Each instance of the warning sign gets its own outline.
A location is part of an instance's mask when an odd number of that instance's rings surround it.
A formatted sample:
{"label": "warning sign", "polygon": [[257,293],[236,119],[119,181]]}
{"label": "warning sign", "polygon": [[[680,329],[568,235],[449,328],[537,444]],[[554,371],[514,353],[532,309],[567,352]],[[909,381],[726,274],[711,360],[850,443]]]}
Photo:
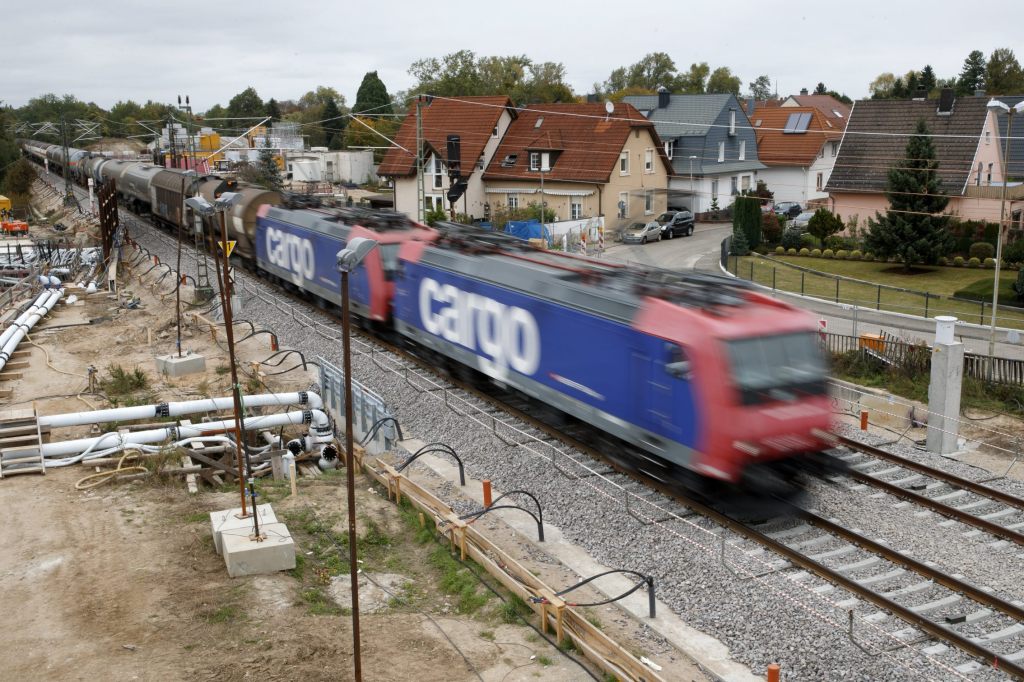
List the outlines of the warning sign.
{"label": "warning sign", "polygon": [[[217,241],[219,248],[220,246],[221,251],[225,252],[226,257],[230,257],[236,244],[236,240],[230,240],[226,242],[222,241]],[[225,242],[227,246],[225,250]]]}

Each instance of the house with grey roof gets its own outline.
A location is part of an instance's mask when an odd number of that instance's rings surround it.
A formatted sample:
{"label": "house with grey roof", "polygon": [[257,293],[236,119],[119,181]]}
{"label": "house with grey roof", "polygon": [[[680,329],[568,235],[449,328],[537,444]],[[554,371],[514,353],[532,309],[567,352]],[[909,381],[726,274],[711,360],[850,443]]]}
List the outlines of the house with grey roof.
{"label": "house with grey roof", "polygon": [[[888,209],[887,187],[888,171],[905,157],[905,149],[920,120],[925,122],[931,135],[938,167],[936,171],[942,190],[951,197],[946,212],[959,218],[998,222],[1002,205],[1002,144],[1005,138],[1005,114],[997,115],[988,110],[989,96],[956,97],[947,89],[939,99],[887,100],[859,100],[854,104],[832,173],[826,186],[831,210],[846,220],[856,216],[862,221]],[[1011,151],[1007,197],[1007,211],[1014,223],[1019,225],[1024,204],[1024,183],[1014,180],[1024,173],[1024,163],[1014,162],[1015,156]]]}
{"label": "house with grey roof", "polygon": [[737,98],[732,94],[678,95],[661,88],[655,95],[626,96],[623,101],[634,106],[649,120],[653,122],[675,172],[669,181],[668,208],[688,208],[696,213],[710,210],[713,200],[720,209],[731,205],[735,196],[756,186],[758,172],[767,167],[758,160],[756,135]]}

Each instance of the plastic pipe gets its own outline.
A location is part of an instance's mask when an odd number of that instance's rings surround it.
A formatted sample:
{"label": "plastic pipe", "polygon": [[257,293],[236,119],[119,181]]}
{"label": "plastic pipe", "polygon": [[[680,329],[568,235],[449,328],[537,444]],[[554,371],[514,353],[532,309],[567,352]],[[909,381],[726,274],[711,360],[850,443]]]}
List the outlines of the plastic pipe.
{"label": "plastic pipe", "polygon": [[[179,441],[185,439],[202,437],[213,432],[221,432],[234,429],[234,418],[186,426],[179,425],[164,428],[125,433],[110,433],[95,437],[43,444],[41,448],[44,458],[55,457],[65,457],[88,453],[100,448],[117,449],[125,445],[136,445],[162,443],[167,440]],[[244,420],[245,430],[269,428],[310,423],[313,429],[329,428],[329,421],[326,414],[319,410],[310,410],[251,417]]]}
{"label": "plastic pipe", "polygon": [[[112,422],[120,422],[159,417],[176,416],[233,409],[233,397],[225,397],[101,410],[51,415],[38,416],[38,422],[41,427],[55,428]],[[299,405],[322,411],[323,404],[319,394],[308,392],[287,393],[244,396],[245,407],[269,407]]]}
{"label": "plastic pipe", "polygon": [[2,349],[14,333],[17,327],[24,323],[33,312],[42,305],[49,297],[52,292],[47,291],[43,291],[32,304],[32,305],[20,314],[0,336],[0,349]]}
{"label": "plastic pipe", "polygon": [[21,341],[36,323],[51,310],[64,293],[63,289],[47,291],[48,297],[41,306],[33,306],[28,317],[23,322],[12,325],[13,333],[0,350],[0,372],[6,366],[7,362]]}

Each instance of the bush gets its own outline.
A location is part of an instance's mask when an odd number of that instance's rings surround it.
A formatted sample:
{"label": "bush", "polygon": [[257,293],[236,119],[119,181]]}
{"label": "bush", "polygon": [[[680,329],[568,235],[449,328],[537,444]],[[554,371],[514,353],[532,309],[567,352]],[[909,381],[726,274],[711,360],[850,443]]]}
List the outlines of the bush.
{"label": "bush", "polygon": [[1002,254],[1004,263],[1009,264],[1024,263],[1024,237],[1014,242],[1006,245],[1005,246]]}
{"label": "bush", "polygon": [[818,208],[808,223],[808,232],[824,242],[827,238],[843,230],[845,226],[841,220],[826,208]]}
{"label": "bush", "polygon": [[983,267],[987,269],[994,268],[996,262],[995,258],[989,257],[984,259],[983,263]]}
{"label": "bush", "polygon": [[785,247],[781,246],[777,246],[775,249],[775,253],[778,255],[784,255],[786,251]]}
{"label": "bush", "polygon": [[799,229],[790,228],[782,232],[780,241],[781,245],[787,249],[798,248],[802,247],[802,234]]}
{"label": "bush", "polygon": [[1016,296],[1017,303],[1024,304],[1024,269],[1019,271],[1015,282],[1012,284],[1012,288]]}
{"label": "bush", "polygon": [[740,229],[734,229],[731,242],[730,254],[744,257],[750,253],[750,247],[744,231]]}
{"label": "bush", "polygon": [[790,248],[786,251],[787,255],[794,256],[798,253],[796,249],[794,248]]}
{"label": "bush", "polygon": [[849,256],[851,260],[861,260],[863,256],[863,255],[860,250],[855,250],[851,251],[850,256]]}
{"label": "bush", "polygon": [[822,253],[821,249],[815,248],[810,252],[810,256],[813,257],[821,257]]}
{"label": "bush", "polygon": [[991,243],[985,242],[974,242],[969,249],[969,256],[980,260],[993,257],[995,253],[995,248]]}
{"label": "bush", "polygon": [[833,235],[825,239],[825,246],[836,251],[843,249],[848,251],[857,248],[858,245],[856,241],[850,238]]}
{"label": "bush", "polygon": [[770,244],[776,244],[780,242],[783,230],[774,211],[770,211],[761,215],[761,231],[763,240]]}
{"label": "bush", "polygon": [[811,249],[818,247],[818,242],[817,238],[810,234],[806,233],[801,235],[801,244]]}
{"label": "bush", "polygon": [[942,256],[940,256],[937,260],[937,264],[941,266],[945,266],[948,265],[948,261],[946,257]]}
{"label": "bush", "polygon": [[864,254],[863,259],[866,262],[873,262],[875,259],[874,254],[868,252]]}
{"label": "bush", "polygon": [[953,265],[957,267],[963,267],[965,262],[965,259],[961,256],[956,256],[953,261]]}
{"label": "bush", "polygon": [[968,261],[968,267],[973,268],[977,268],[980,266],[980,262],[979,258],[975,257],[971,257]]}
{"label": "bush", "polygon": [[804,247],[805,248],[801,248],[798,252],[800,256],[808,256],[810,255],[810,251],[808,248]]}
{"label": "bush", "polygon": [[845,249],[841,249],[835,252],[835,256],[837,259],[844,260],[848,258],[848,251],[844,250]]}
{"label": "bush", "polygon": [[733,230],[734,236],[742,231],[745,235],[747,246],[754,249],[762,243],[762,217],[759,199],[745,196],[738,196],[733,205]]}
{"label": "bush", "polygon": [[826,248],[825,250],[821,252],[821,256],[824,258],[833,258],[834,256],[834,251],[831,249]]}

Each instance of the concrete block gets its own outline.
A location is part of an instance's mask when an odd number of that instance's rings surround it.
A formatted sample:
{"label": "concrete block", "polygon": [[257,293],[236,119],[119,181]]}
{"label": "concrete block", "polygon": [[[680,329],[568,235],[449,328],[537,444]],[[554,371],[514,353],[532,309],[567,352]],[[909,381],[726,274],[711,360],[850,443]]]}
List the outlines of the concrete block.
{"label": "concrete block", "polygon": [[[227,510],[210,512],[211,528],[216,550],[219,555],[223,553],[222,533],[226,531],[233,532],[240,529],[250,533],[253,527],[253,521],[251,517],[239,518],[241,507]],[[256,508],[261,529],[265,525],[277,523],[276,516],[270,504],[260,504]]]}
{"label": "concrete block", "polygon": [[164,356],[158,356],[155,358],[156,368],[159,373],[172,377],[177,377],[204,372],[206,368],[205,358],[201,355],[197,354],[189,354],[179,357],[175,354]]}
{"label": "concrete block", "polygon": [[222,532],[223,554],[229,577],[266,574],[296,568],[294,542],[284,523],[271,523],[260,527],[262,540],[258,541],[251,537],[251,529],[240,529]]}

